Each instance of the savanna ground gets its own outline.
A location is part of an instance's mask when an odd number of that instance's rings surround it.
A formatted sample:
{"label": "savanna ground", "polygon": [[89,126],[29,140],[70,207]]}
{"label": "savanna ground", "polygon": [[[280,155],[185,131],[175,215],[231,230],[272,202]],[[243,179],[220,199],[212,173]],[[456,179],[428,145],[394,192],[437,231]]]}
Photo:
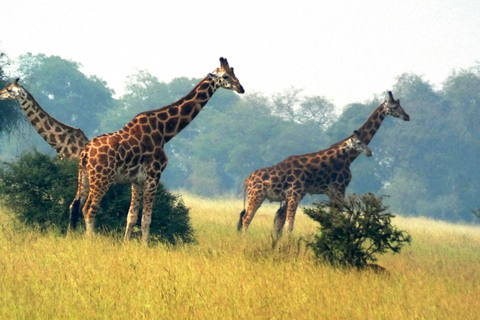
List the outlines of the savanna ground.
{"label": "savanna ground", "polygon": [[183,198],[190,209],[193,226],[197,232],[198,244],[178,246],[171,248],[159,245],[144,248],[137,240],[124,245],[119,237],[98,236],[91,241],[78,234],[62,237],[53,232],[41,233],[12,225],[4,208],[0,209],[0,319],[275,319],[480,319],[480,227],[450,224],[421,218],[394,218],[392,223],[412,235],[412,245],[404,247],[400,254],[379,256],[378,264],[388,269],[388,274],[378,274],[371,271],[341,270],[317,263],[313,255],[300,238],[309,238],[317,229],[317,224],[298,209],[293,236],[283,238],[272,251],[270,233],[277,204],[264,204],[255,217],[246,236],[240,237],[235,230],[239,213],[243,207],[243,201],[236,199],[210,200],[184,194]]}

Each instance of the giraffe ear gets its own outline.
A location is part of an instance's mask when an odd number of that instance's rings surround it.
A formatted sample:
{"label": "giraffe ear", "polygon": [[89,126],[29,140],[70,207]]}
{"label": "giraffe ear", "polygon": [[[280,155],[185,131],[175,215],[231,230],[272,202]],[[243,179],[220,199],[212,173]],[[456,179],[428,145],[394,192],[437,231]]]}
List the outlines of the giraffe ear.
{"label": "giraffe ear", "polygon": [[14,82],[15,85],[18,85],[18,80],[19,82],[20,78],[17,78]]}

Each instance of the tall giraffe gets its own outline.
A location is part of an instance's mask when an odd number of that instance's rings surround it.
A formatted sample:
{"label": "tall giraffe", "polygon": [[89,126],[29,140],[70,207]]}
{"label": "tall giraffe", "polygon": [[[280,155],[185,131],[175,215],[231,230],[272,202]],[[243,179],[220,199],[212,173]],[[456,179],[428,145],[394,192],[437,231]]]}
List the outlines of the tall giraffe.
{"label": "tall giraffe", "polygon": [[246,191],[248,188],[248,207],[241,212],[238,229],[245,232],[258,209],[266,198],[271,201],[285,201],[277,213],[274,223],[274,231],[279,236],[285,222],[285,208],[288,215],[288,230],[292,232],[297,206],[306,194],[321,194],[326,193],[332,201],[343,195],[351,179],[349,167],[351,163],[350,158],[352,153],[362,152],[369,158],[372,154],[366,143],[358,138],[356,130],[353,135],[341,143],[337,143],[326,149],[313,153],[289,157],[274,166],[256,170],[247,178],[244,184],[244,207]]}
{"label": "tall giraffe", "polygon": [[284,226],[287,221],[287,230],[292,232],[296,210],[299,203],[306,193],[315,194],[327,194],[331,203],[340,208],[345,195],[346,188],[351,180],[350,165],[363,151],[352,148],[348,153],[348,158],[342,158],[342,161],[331,161],[337,149],[342,148],[349,139],[356,138],[368,145],[386,117],[389,115],[409,122],[409,116],[400,105],[400,100],[394,100],[392,93],[388,91],[389,98],[385,101],[369,116],[364,124],[350,136],[319,153],[325,152],[320,157],[318,153],[289,157],[275,166],[268,168],[255,171],[245,182],[245,187],[253,186],[254,191],[248,191],[249,203],[247,209],[241,212],[238,230],[246,231],[256,211],[267,195],[255,190],[262,187],[251,183],[251,176],[257,176],[256,180],[270,180],[274,188],[268,191],[268,198],[272,201],[285,201],[276,214],[274,222],[274,230],[279,236]]}
{"label": "tall giraffe", "polygon": [[0,100],[17,100],[28,119],[38,133],[57,153],[60,157],[73,158],[79,158],[81,152],[89,141],[85,134],[81,129],[70,126],[59,121],[51,116],[43,109],[29,92],[25,88],[18,84],[19,77],[14,82],[6,86],[0,93]]}
{"label": "tall giraffe", "polygon": [[93,235],[95,218],[102,198],[112,183],[132,183],[132,199],[128,213],[126,230],[124,240],[129,239],[137,219],[141,199],[143,198],[142,227],[142,236],[144,243],[148,242],[149,228],[151,221],[152,205],[162,172],[167,164],[167,158],[163,146],[191,122],[202,109],[219,87],[241,93],[245,92],[226,59],[220,57],[220,67],[210,73],[193,88],[187,95],[176,102],[156,110],[140,113],[125,126],[117,132],[102,135],[92,139],[81,154],[79,168],[78,189],[75,198],[70,207],[70,228],[75,229],[79,212],[82,206],[88,236]]}

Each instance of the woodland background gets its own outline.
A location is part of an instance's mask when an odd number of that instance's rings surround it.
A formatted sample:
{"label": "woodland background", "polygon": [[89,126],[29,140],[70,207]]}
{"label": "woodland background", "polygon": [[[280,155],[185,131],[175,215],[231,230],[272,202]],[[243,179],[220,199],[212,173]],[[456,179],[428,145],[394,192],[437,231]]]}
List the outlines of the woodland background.
{"label": "woodland background", "polygon": [[[268,96],[245,86],[246,94],[242,96],[219,89],[197,118],[166,146],[169,162],[161,180],[169,190],[183,190],[206,197],[217,197],[234,194],[242,195],[244,179],[256,169],[273,165],[291,155],[319,151],[344,138],[360,127],[377,106],[385,100],[387,90],[391,90],[410,117],[410,123],[388,116],[369,145],[375,155],[371,158],[360,156],[351,166],[353,179],[346,193],[364,193],[368,191],[389,197],[384,200],[392,211],[407,216],[422,216],[456,222],[469,222],[473,220],[472,210],[480,206],[479,192],[480,188],[480,129],[478,125],[480,102],[480,64],[465,70],[453,70],[440,88],[435,88],[420,75],[405,73],[398,76],[396,84],[382,92],[372,93],[372,100],[350,104],[341,108],[332,104],[320,91],[317,95],[305,95],[300,88],[293,87]],[[147,70],[140,70],[127,78],[124,94],[118,96],[99,76],[82,74],[80,63],[53,56],[25,54],[13,62],[0,52],[0,87],[4,87],[16,78],[37,100],[46,111],[61,121],[82,129],[90,139],[97,135],[118,130],[138,113],[167,105],[182,97],[206,75],[201,75],[197,78],[178,77],[167,83],[161,82]],[[16,101],[0,101],[0,160],[11,161],[24,152],[34,149],[54,155],[54,151],[42,140],[27,121]],[[305,197],[304,203],[310,203],[324,196]],[[239,210],[244,201],[239,199]]]}

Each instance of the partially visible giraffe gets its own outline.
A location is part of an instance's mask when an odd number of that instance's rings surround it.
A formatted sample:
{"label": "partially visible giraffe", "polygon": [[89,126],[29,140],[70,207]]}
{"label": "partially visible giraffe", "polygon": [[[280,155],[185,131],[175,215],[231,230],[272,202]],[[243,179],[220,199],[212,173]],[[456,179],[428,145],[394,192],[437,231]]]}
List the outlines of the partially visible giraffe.
{"label": "partially visible giraffe", "polygon": [[[324,173],[326,168],[332,170],[330,177],[324,178],[328,181],[339,179],[343,181],[338,185],[329,185],[323,190],[315,192],[308,191],[307,193],[320,194],[326,193],[329,197],[330,202],[340,208],[344,197],[346,188],[351,178],[350,172],[348,169],[349,165],[363,152],[353,149],[348,152],[348,159],[341,163],[335,162],[332,169],[329,164],[322,159],[314,166],[310,167],[303,163],[299,162],[300,168],[296,167],[290,169],[291,174],[284,183],[285,195],[283,199],[274,201],[285,201],[276,214],[274,222],[274,230],[279,236],[285,223],[287,221],[287,230],[292,232],[294,217],[298,204],[305,194],[298,194],[289,190],[301,184],[296,181],[295,175],[308,181],[312,180],[311,172],[315,169],[316,165],[319,169],[318,173]],[[335,149],[344,145],[346,141],[352,138],[356,138],[368,145],[386,117],[389,115],[409,122],[409,116],[400,105],[400,100],[395,100],[391,91],[388,91],[388,99],[379,105],[373,113],[369,116],[364,124],[350,136],[329,147]],[[256,210],[248,209],[241,212],[238,227],[239,230],[246,231],[251,221]],[[337,173],[343,169],[342,165],[346,165],[346,176],[341,176]],[[250,190],[249,192],[249,208],[250,206]],[[293,157],[283,160],[286,161]],[[252,208],[256,207],[252,204]]]}
{"label": "partially visible giraffe", "polygon": [[284,201],[276,216],[274,223],[274,232],[279,236],[288,215],[287,227],[288,231],[293,231],[295,213],[300,202],[306,194],[327,194],[332,202],[342,200],[346,189],[351,179],[351,174],[349,168],[350,163],[349,159],[352,152],[362,152],[369,158],[372,154],[366,143],[357,138],[359,134],[355,131],[353,136],[326,149],[313,153],[289,157],[274,166],[256,170],[247,178],[244,184],[244,208],[246,191],[248,188],[248,206],[241,212],[238,229],[245,232],[258,209],[266,198],[271,201]]}
{"label": "partially visible giraffe", "polygon": [[25,88],[18,84],[19,77],[14,82],[6,86],[0,93],[0,100],[17,100],[28,119],[38,133],[57,153],[60,157],[73,158],[79,158],[81,152],[89,141],[85,134],[81,129],[70,126],[59,121],[51,116],[43,109],[29,92]]}
{"label": "partially visible giraffe", "polygon": [[245,92],[226,59],[220,57],[220,67],[210,73],[193,88],[187,95],[176,102],[162,108],[141,113],[134,118],[125,126],[117,132],[106,134],[93,138],[81,153],[79,166],[78,191],[70,207],[70,228],[75,229],[79,212],[82,207],[88,236],[93,235],[95,219],[101,200],[113,182],[132,184],[132,199],[127,218],[127,224],[124,240],[129,239],[137,219],[140,203],[143,196],[142,229],[142,236],[144,243],[148,242],[149,228],[151,221],[152,205],[162,172],[167,164],[167,158],[163,146],[191,122],[220,87],[240,93]]}

